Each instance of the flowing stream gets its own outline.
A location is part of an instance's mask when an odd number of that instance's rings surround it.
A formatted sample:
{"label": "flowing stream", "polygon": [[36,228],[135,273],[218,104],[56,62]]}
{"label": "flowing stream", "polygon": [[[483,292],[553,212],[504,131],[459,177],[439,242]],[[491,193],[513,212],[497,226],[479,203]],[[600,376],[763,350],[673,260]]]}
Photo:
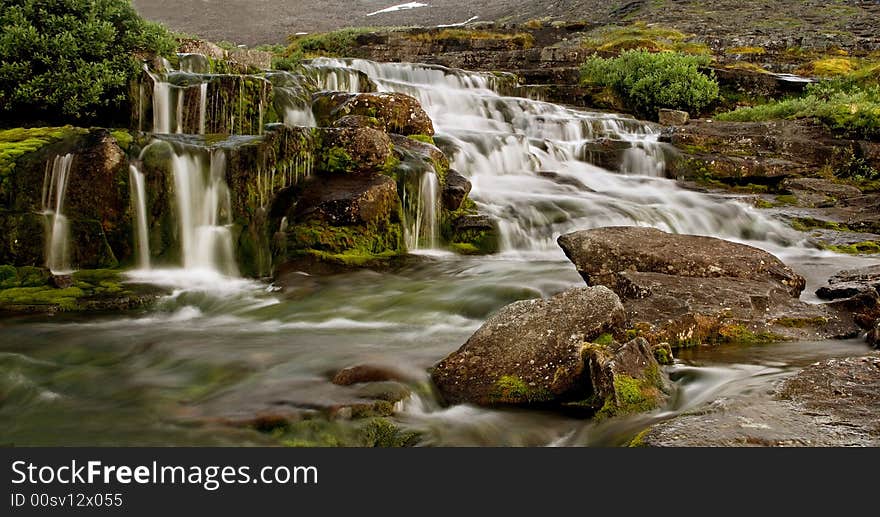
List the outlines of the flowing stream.
{"label": "flowing stream", "polygon": [[[783,377],[820,358],[858,354],[868,349],[860,342],[789,343],[769,346],[731,346],[685,352],[669,370],[676,388],[668,407],[654,413],[600,424],[563,414],[457,406],[442,408],[427,389],[427,369],[463,343],[493,311],[513,301],[550,295],[584,283],[555,243],[556,236],[570,230],[615,225],[646,225],[674,232],[716,236],[761,247],[777,255],[809,279],[805,298],[834,271],[876,262],[812,249],[801,242],[802,235],[750,206],[727,197],[684,190],[661,176],[666,153],[655,126],[617,115],[585,112],[543,102],[500,95],[496,77],[427,66],[319,59],[313,65],[328,87],[357,90],[362,71],[384,90],[409,93],[419,98],[435,123],[437,143],[447,152],[454,168],[473,183],[472,197],[481,209],[501,222],[503,252],[486,258],[430,253],[389,272],[360,271],[324,277],[306,276],[282,293],[262,283],[236,278],[226,228],[230,193],[222,181],[223,153],[206,155],[177,154],[174,169],[185,267],[163,277],[175,291],[150,312],[83,319],[72,317],[6,319],[0,328],[0,442],[21,444],[156,445],[239,445],[272,443],[269,435],[215,423],[282,408],[306,411],[358,399],[360,388],[334,386],[328,379],[341,368],[363,363],[391,365],[409,374],[415,394],[399,405],[394,419],[403,427],[420,431],[424,445],[509,445],[513,446],[622,445],[652,421],[669,418],[728,396],[766,396]],[[421,211],[408,235],[412,250],[442,248],[436,236],[437,181],[427,176],[417,187]],[[308,113],[291,110],[288,123],[309,122]],[[618,150],[612,163],[601,156],[604,149]],[[135,271],[132,278],[157,280],[155,275]],[[203,268],[226,275],[200,275]]]}

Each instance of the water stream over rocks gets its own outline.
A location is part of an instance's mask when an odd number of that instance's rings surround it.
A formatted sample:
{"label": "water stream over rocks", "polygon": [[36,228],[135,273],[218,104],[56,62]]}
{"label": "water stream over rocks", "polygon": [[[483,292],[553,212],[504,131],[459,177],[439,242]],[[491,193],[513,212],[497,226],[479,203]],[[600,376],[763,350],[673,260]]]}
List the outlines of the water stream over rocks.
{"label": "water stream over rocks", "polygon": [[[417,97],[434,122],[436,143],[448,154],[452,167],[473,183],[472,197],[482,211],[499,222],[502,252],[481,258],[434,253],[385,272],[363,270],[322,277],[305,275],[281,292],[263,283],[237,278],[229,225],[229,191],[223,180],[224,151],[176,152],[173,163],[182,249],[182,269],[132,272],[131,279],[169,285],[174,291],[150,312],[79,319],[62,315],[49,321],[23,317],[0,324],[0,420],[0,442],[21,444],[156,445],[174,444],[235,445],[272,443],[269,434],[220,424],[274,412],[305,415],[320,409],[364,400],[363,388],[332,385],[329,380],[338,369],[358,364],[390,365],[405,373],[414,394],[397,405],[394,419],[404,428],[419,431],[425,445],[622,445],[652,422],[670,418],[733,394],[764,396],[781,380],[800,367],[826,357],[853,355],[868,350],[862,342],[808,342],[761,346],[730,346],[684,353],[670,370],[676,388],[668,406],[655,413],[598,424],[563,414],[457,406],[442,408],[429,389],[427,369],[460,346],[492,312],[513,301],[550,295],[584,283],[555,241],[567,231],[615,225],[649,226],[672,232],[714,236],[759,247],[775,254],[807,278],[806,298],[835,271],[876,262],[817,250],[802,243],[802,234],[731,197],[684,190],[662,174],[668,150],[657,141],[658,127],[623,116],[581,111],[497,93],[498,77],[428,66],[319,59],[312,64],[323,88],[359,91],[364,73],[383,91],[403,92]],[[443,249],[437,237],[437,178],[429,173],[417,185],[414,215],[407,238],[409,250]],[[290,125],[314,125],[314,115],[292,103],[283,120]],[[153,110],[156,132],[175,130],[175,109]],[[164,85],[154,92],[154,102],[175,103]],[[204,132],[204,113],[212,111],[210,95],[199,93],[206,100],[197,125]],[[296,85],[275,78],[276,92]],[[138,171],[132,170],[133,184],[139,185]]]}

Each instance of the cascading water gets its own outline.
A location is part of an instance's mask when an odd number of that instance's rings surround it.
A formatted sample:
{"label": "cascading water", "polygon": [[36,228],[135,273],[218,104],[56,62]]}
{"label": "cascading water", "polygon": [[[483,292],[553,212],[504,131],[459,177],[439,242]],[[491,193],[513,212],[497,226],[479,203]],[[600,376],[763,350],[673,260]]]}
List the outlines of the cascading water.
{"label": "cascading water", "polygon": [[[438,142],[450,156],[452,167],[467,176],[473,184],[472,197],[482,209],[498,221],[505,251],[561,253],[555,243],[557,235],[571,230],[618,225],[652,226],[666,231],[717,236],[734,240],[788,243],[798,239],[791,230],[744,205],[705,194],[684,190],[664,177],[664,148],[656,141],[660,133],[655,126],[618,115],[578,111],[543,102],[498,95],[498,79],[490,74],[471,73],[434,66],[319,58],[314,66],[352,68],[366,73],[382,91],[402,92],[417,97],[434,122]],[[612,165],[605,168],[583,161],[596,151],[611,157]]]}
{"label": "cascading water", "polygon": [[129,169],[130,185],[132,204],[135,210],[137,263],[140,270],[146,270],[150,268],[150,254],[148,230],[148,219],[146,205],[146,196],[145,179],[143,173],[134,165],[130,165]]}
{"label": "cascading water", "polygon": [[416,187],[408,191],[405,186],[402,193],[402,200],[405,211],[405,242],[408,250],[413,251],[438,249],[439,231],[440,195],[440,183],[435,171],[430,170],[420,173]]}
{"label": "cascading water", "polygon": [[42,213],[45,219],[45,255],[46,267],[54,273],[65,273],[71,271],[70,258],[70,232],[69,221],[63,212],[65,196],[74,157],[73,153],[55,157],[51,162],[47,162],[42,189]]}
{"label": "cascading water", "polygon": [[176,152],[172,159],[177,214],[183,267],[188,270],[207,270],[234,277],[238,274],[231,231],[232,217],[230,193],[226,181],[226,154],[220,149],[212,151],[206,165],[202,150],[183,149]]}

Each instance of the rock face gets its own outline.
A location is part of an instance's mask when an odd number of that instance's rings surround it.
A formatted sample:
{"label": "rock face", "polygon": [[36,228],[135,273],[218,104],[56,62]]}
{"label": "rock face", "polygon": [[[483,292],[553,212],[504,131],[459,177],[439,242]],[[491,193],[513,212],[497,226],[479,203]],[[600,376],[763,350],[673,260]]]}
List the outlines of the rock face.
{"label": "rock face", "polygon": [[30,151],[14,157],[9,171],[0,171],[7,177],[0,186],[0,227],[3,231],[0,241],[0,263],[22,266],[43,265],[44,219],[41,215],[47,168],[56,157],[70,153],[74,155],[69,173],[63,211],[70,223],[70,254],[72,266],[82,268],[115,267],[119,261],[127,260],[131,254],[130,226],[131,220],[128,208],[128,158],[113,136],[105,129],[86,130],[71,128],[36,128],[7,136],[13,146],[19,138],[22,146],[35,145]]}
{"label": "rock face", "polygon": [[[817,176],[822,168],[828,166],[834,168],[846,166],[853,153],[857,156],[863,155],[862,146],[872,144],[834,138],[822,127],[808,122],[796,121],[757,122],[752,123],[699,120],[686,125],[667,128],[660,137],[661,141],[671,143],[682,151],[680,159],[669,162],[668,176],[690,179],[709,178],[729,183],[743,183],[778,184],[787,178]],[[880,163],[873,163],[875,169]]]}
{"label": "rock face", "polygon": [[864,293],[877,294],[880,290],[880,265],[875,265],[864,268],[840,271],[829,279],[829,285],[819,288],[816,293],[821,299],[832,300],[849,298]]}
{"label": "rock face", "polygon": [[588,285],[605,285],[620,296],[627,310],[627,327],[654,345],[669,344],[672,348],[726,342],[768,342],[789,339],[823,339],[855,336],[860,331],[848,307],[833,305],[815,305],[801,302],[798,297],[804,286],[804,280],[772,255],[752,247],[707,237],[668,234],[654,229],[635,227],[613,227],[577,232],[561,236],[559,242]]}
{"label": "rock face", "polygon": [[317,178],[306,183],[289,219],[297,221],[306,220],[314,220],[337,226],[362,224],[364,225],[375,224],[388,219],[399,208],[399,200],[395,181],[389,177],[381,175],[368,179],[335,176],[327,178]]}
{"label": "rock face", "polygon": [[591,285],[619,286],[625,291],[625,283],[621,283],[620,272],[631,271],[697,278],[709,278],[726,277],[775,283],[795,297],[805,288],[805,280],[772,255],[756,248],[709,237],[669,234],[653,228],[633,227],[608,227],[571,233],[559,237],[558,242],[586,282]]}
{"label": "rock face", "polygon": [[592,393],[585,358],[588,347],[584,345],[604,334],[619,331],[626,315],[617,295],[603,287],[571,289],[546,300],[531,300],[516,302],[503,308],[492,316],[460,349],[447,357],[433,369],[432,378],[446,401],[451,404],[468,402],[482,405],[539,403],[553,401],[584,399]]}
{"label": "rock face", "polygon": [[880,446],[880,357],[872,356],[827,360],[811,365],[782,383],[774,397],[741,395],[716,403],[702,411],[692,412],[655,425],[643,436],[642,442],[649,446],[694,447],[741,446]]}
{"label": "rock face", "polygon": [[666,126],[677,126],[687,124],[690,119],[689,114],[684,111],[665,109],[659,109],[659,124]]}
{"label": "rock face", "polygon": [[455,170],[448,170],[446,177],[446,183],[442,193],[441,199],[443,207],[447,210],[453,211],[458,210],[471,191],[472,186],[471,182]]}
{"label": "rock face", "polygon": [[434,132],[432,121],[415,98],[401,93],[362,93],[354,94],[321,92],[315,95],[313,102],[313,108],[318,124],[322,126],[329,126],[343,117],[354,115],[376,119],[386,132],[407,136],[412,135],[421,135],[432,136]]}
{"label": "rock face", "polygon": [[322,145],[319,158],[319,171],[327,173],[338,174],[373,175],[382,171],[387,167],[392,156],[390,137],[381,131],[367,127],[357,127],[355,128],[327,128],[322,130]]}

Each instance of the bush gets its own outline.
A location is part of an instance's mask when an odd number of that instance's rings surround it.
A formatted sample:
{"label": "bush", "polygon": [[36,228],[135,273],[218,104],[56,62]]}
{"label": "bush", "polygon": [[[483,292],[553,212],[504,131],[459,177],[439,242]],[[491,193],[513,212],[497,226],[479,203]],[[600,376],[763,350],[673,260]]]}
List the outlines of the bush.
{"label": "bush", "polygon": [[642,50],[625,51],[619,57],[606,59],[596,56],[589,58],[582,67],[582,79],[586,83],[609,87],[637,114],[656,120],[659,108],[677,109],[696,114],[719,97],[719,86],[714,78],[699,71],[699,67],[709,64],[709,57],[669,52],[652,53]]}
{"label": "bush", "polygon": [[828,128],[848,136],[871,139],[880,139],[880,85],[862,85],[848,80],[835,80],[816,83],[808,86],[804,95],[749,108],[741,108],[731,112],[720,114],[718,120],[751,122],[778,119],[816,118]]}
{"label": "bush", "polygon": [[83,123],[104,116],[117,117],[126,100],[128,82],[140,68],[136,56],[171,53],[177,43],[163,27],[144,20],[136,13],[129,0],[0,0],[0,102],[0,117],[6,124],[32,122],[55,123]]}

